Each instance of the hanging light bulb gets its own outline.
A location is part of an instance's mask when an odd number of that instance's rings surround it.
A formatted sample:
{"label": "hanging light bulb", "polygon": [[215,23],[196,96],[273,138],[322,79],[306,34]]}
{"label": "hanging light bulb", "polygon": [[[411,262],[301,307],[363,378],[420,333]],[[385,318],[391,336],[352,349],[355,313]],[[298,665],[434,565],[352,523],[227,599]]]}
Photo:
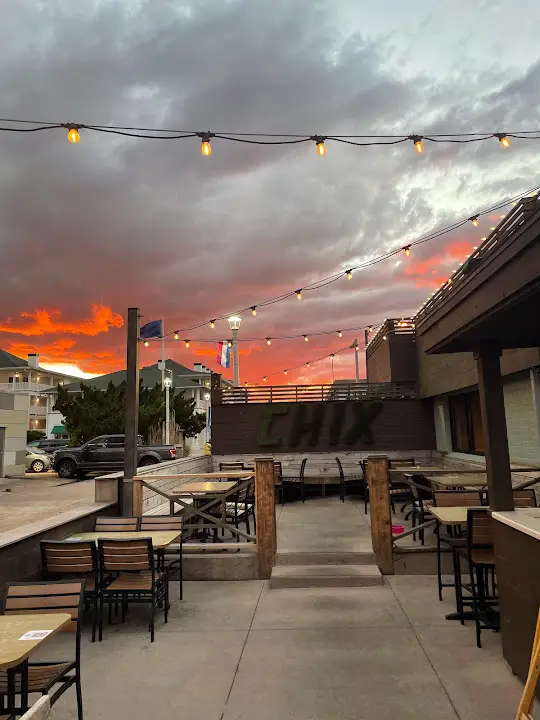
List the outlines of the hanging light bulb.
{"label": "hanging light bulb", "polygon": [[271,344],[271,338],[269,337],[267,337],[266,340],[267,345],[270,346]]}
{"label": "hanging light bulb", "polygon": [[474,216],[469,219],[474,227],[478,227],[479,223],[479,220],[477,216]]}
{"label": "hanging light bulb", "polygon": [[303,337],[305,342],[308,342],[309,339],[307,335],[304,335]]}
{"label": "hanging light bulb", "polygon": [[263,378],[264,383],[265,382],[267,381],[267,377],[265,375]]}
{"label": "hanging light bulb", "polygon": [[188,348],[190,347],[190,342],[187,338],[185,341],[185,347]]}
{"label": "hanging light bulb", "polygon": [[257,311],[256,306],[252,306],[251,309],[252,316],[256,316],[257,315]]}
{"label": "hanging light bulb", "polygon": [[355,351],[357,352],[359,351],[359,347],[357,343],[355,346]]}
{"label": "hanging light bulb", "polygon": [[284,375],[287,375],[288,373],[287,369],[284,370]]}
{"label": "hanging light bulb", "polygon": [[315,136],[310,137],[316,144],[316,150],[318,155],[322,157],[326,155],[327,149],[324,143],[326,138],[322,136]]}
{"label": "hanging light bulb", "polygon": [[212,319],[209,324],[211,329],[214,329],[215,327],[215,319]]}
{"label": "hanging light bulb", "polygon": [[306,365],[309,369],[310,366],[310,362],[307,362]]}
{"label": "hanging light bulb", "polygon": [[501,147],[506,148],[510,147],[510,141],[505,133],[496,133],[495,135],[498,139],[500,143]]}
{"label": "hanging light bulb", "polygon": [[387,340],[387,336],[385,335],[383,335],[383,341],[386,341]]}
{"label": "hanging light bulb", "polygon": [[330,357],[332,359],[334,359],[335,355],[333,354],[331,354]]}
{"label": "hanging light bulb", "polygon": [[406,256],[409,257],[411,253],[411,249],[409,245],[406,246],[402,248]]}
{"label": "hanging light bulb", "polygon": [[247,381],[246,383],[245,381],[244,386],[247,387],[248,385]]}
{"label": "hanging light bulb", "polygon": [[79,131],[77,126],[69,126],[67,135],[69,143],[75,144],[79,143],[80,139],[80,136]]}
{"label": "hanging light bulb", "polygon": [[346,276],[348,280],[351,280],[353,275],[352,274],[352,269],[350,269],[346,271]]}
{"label": "hanging light bulb", "polygon": [[338,337],[340,337],[340,339],[343,335],[342,331],[340,330],[337,331]]}
{"label": "hanging light bulb", "polygon": [[368,326],[367,331],[368,329],[368,333],[371,333],[373,328],[371,327],[373,326]]}
{"label": "hanging light bulb", "polygon": [[299,301],[302,300],[302,289],[295,290],[296,296]]}
{"label": "hanging light bulb", "polygon": [[198,135],[201,139],[201,151],[202,155],[207,157],[211,155],[212,153],[211,141],[212,133],[198,133]]}
{"label": "hanging light bulb", "polygon": [[144,346],[147,347],[149,346],[149,344],[147,340],[144,341]]}
{"label": "hanging light bulb", "polygon": [[422,140],[422,136],[415,135],[408,137],[413,141],[415,150],[418,153],[423,153],[424,151],[424,146]]}
{"label": "hanging light bulb", "polygon": [[232,342],[229,340],[227,343],[228,348],[231,348],[232,346]]}
{"label": "hanging light bulb", "polygon": [[179,339],[179,336],[177,332],[175,332],[174,335],[174,339],[177,340]]}

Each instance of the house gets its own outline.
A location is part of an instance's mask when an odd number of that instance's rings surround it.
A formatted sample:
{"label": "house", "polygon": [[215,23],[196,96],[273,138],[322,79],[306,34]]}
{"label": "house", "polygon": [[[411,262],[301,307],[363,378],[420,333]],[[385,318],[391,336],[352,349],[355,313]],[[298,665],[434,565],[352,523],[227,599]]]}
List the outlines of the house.
{"label": "house", "polygon": [[24,398],[23,403],[27,410],[27,430],[39,430],[45,432],[49,438],[53,435],[61,437],[63,429],[63,419],[61,414],[51,411],[57,399],[55,390],[58,385],[72,383],[76,377],[43,368],[39,364],[39,355],[35,353],[29,354],[27,361],[0,349],[0,393],[15,394]]}

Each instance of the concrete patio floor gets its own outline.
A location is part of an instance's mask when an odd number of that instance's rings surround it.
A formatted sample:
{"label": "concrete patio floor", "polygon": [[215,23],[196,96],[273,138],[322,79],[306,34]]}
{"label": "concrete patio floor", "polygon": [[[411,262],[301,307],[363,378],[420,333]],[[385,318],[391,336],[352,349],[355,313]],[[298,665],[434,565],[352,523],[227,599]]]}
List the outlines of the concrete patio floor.
{"label": "concrete patio floor", "polygon": [[[522,688],[502,658],[499,635],[485,631],[482,635],[484,648],[476,649],[474,627],[446,621],[443,616],[454,609],[450,589],[444,602],[438,602],[435,576],[397,576],[387,579],[382,587],[286,589],[271,591],[265,581],[185,583],[184,600],[179,602],[177,583],[171,582],[172,605],[168,626],[158,614],[155,643],[150,644],[146,609],[133,606],[124,625],[105,626],[104,642],[92,644],[85,627],[82,650],[82,675],[85,718],[120,720],[193,720],[349,720],[353,719],[404,720],[424,718],[443,720],[506,720],[514,718]],[[370,537],[358,528],[368,528],[362,507],[350,502],[343,506],[336,497],[301,505],[289,505],[280,511],[278,530],[281,541],[288,538],[297,549],[320,548],[322,542],[350,548],[351,530],[356,527],[360,546]],[[77,717],[74,693],[71,689],[53,708],[53,720],[65,720]],[[341,541],[336,540],[324,526],[335,515],[344,518]],[[67,635],[50,640],[47,658],[55,658],[54,646],[73,639]]]}

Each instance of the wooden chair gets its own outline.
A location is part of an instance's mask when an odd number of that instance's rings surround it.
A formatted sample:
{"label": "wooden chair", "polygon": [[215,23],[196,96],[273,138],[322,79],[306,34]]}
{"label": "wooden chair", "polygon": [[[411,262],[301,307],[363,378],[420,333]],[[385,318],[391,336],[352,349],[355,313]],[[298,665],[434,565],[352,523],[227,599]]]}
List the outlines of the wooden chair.
{"label": "wooden chair", "polygon": [[[515,508],[537,507],[537,500],[535,491],[532,487],[527,489],[517,489],[512,491],[514,503]],[[488,490],[482,491],[482,504],[489,506],[489,495]]]}
{"label": "wooden chair", "polygon": [[116,517],[98,516],[96,519],[95,528],[95,532],[125,532],[138,531],[139,527],[139,518],[135,517]]}
{"label": "wooden chair", "polygon": [[99,575],[97,549],[94,541],[82,541],[78,542],[66,541],[40,541],[43,575],[46,580],[56,579],[60,576],[64,579],[85,579],[84,601],[92,607],[92,642],[95,642],[98,615]]}
{"label": "wooden chair", "polygon": [[[167,623],[169,606],[167,569],[160,571],[155,568],[153,543],[150,538],[141,537],[141,539],[98,539],[98,545],[102,590],[100,594],[99,633],[99,640],[102,641],[103,619],[103,608],[105,603],[112,604],[120,603],[122,607],[122,621],[124,621],[128,603],[142,603],[149,604],[151,608],[149,629],[152,643],[154,639],[154,624],[156,605],[163,604],[166,624]],[[105,573],[117,574],[114,580],[107,585],[105,581]]]}
{"label": "wooden chair", "polygon": [[[247,486],[236,493],[233,500],[226,503],[226,519],[232,522],[237,529],[242,521],[245,523],[247,533],[250,534],[250,517],[253,517],[253,524],[255,530],[255,491],[254,480],[251,480]],[[237,541],[240,541],[240,536],[236,535]]]}
{"label": "wooden chair", "polygon": [[282,478],[283,494],[283,504],[285,504],[285,489],[288,487],[293,488],[297,488],[300,490],[300,494],[303,504],[305,501],[305,488],[304,481],[305,469],[307,462],[307,458],[304,458],[301,463],[299,474],[298,476],[287,476]]}
{"label": "wooden chair", "polygon": [[342,502],[345,502],[346,490],[355,485],[363,490],[365,498],[365,481],[363,475],[345,475],[342,464],[338,456],[335,458],[338,469],[340,480],[340,498]]}
{"label": "wooden chair", "polygon": [[[438,522],[436,528],[437,544],[437,569],[439,600],[443,601],[442,591],[444,587],[457,587],[457,562],[456,553],[457,549],[466,547],[466,538],[453,536],[442,538],[440,532],[441,528]],[[438,507],[473,507],[481,505],[481,492],[474,490],[470,491],[464,490],[434,491],[434,505]],[[441,542],[450,546],[452,552],[454,576],[454,582],[450,583],[442,583],[441,552]]]}
{"label": "wooden chair", "polygon": [[[83,720],[83,710],[80,668],[80,652],[81,640],[80,623],[83,609],[84,589],[84,580],[64,580],[66,581],[23,583],[9,583],[6,587],[2,608],[3,614],[65,613],[71,615],[71,621],[62,631],[75,632],[75,659],[71,661],[45,661],[28,663],[28,693],[49,694],[51,706],[74,684],[76,691],[78,720]],[[3,670],[0,673],[0,699],[7,695],[7,672]],[[15,692],[21,694],[21,675],[15,679]],[[55,686],[59,686],[53,694]]]}
{"label": "wooden chair", "polygon": [[284,494],[282,480],[283,482],[283,478],[282,461],[274,461],[274,486],[278,500],[283,506],[284,502]]}
{"label": "wooden chair", "polygon": [[[410,513],[412,528],[416,527],[416,524],[421,525],[425,522],[426,516],[430,515],[430,508],[433,504],[433,490],[430,481],[424,478],[422,484],[418,484],[411,480],[409,482],[411,493],[413,499]],[[425,533],[424,529],[420,529],[418,533],[421,544],[424,545],[424,539]],[[416,540],[416,533],[413,533],[413,540]]]}
{"label": "wooden chair", "polygon": [[533,720],[531,713],[535,697],[536,686],[540,675],[540,611],[537,618],[535,634],[531,654],[528,675],[519,704],[515,720]]}
{"label": "wooden chair", "polygon": [[401,466],[415,466],[416,464],[415,458],[398,458],[394,459],[388,459],[388,465],[389,469]]}
{"label": "wooden chair", "polygon": [[219,471],[224,473],[235,472],[240,472],[244,471],[244,462],[225,462],[223,463],[219,463]]}
{"label": "wooden chair", "polygon": [[165,568],[165,560],[166,556],[170,555],[174,556],[178,555],[178,558],[168,563],[167,570],[170,578],[170,569],[175,566],[178,566],[179,577],[180,599],[183,599],[183,564],[182,560],[183,544],[182,540],[183,520],[181,516],[170,515],[156,516],[147,515],[140,518],[140,532],[179,531],[179,536],[178,541],[168,546],[165,550],[156,551],[156,555],[158,562],[157,569],[163,571]]}

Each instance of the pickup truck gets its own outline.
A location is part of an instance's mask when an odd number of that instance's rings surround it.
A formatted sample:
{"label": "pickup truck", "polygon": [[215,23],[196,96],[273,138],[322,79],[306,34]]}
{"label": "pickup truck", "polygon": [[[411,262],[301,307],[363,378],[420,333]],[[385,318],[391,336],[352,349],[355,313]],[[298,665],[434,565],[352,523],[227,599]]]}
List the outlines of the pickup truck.
{"label": "pickup truck", "polygon": [[[90,472],[108,472],[124,469],[124,451],[125,435],[101,435],[78,447],[60,449],[54,453],[53,468],[61,478],[83,478]],[[138,466],[147,466],[174,459],[176,455],[176,448],[170,445],[164,446],[143,446],[143,437],[139,436],[137,452],[138,456]]]}

